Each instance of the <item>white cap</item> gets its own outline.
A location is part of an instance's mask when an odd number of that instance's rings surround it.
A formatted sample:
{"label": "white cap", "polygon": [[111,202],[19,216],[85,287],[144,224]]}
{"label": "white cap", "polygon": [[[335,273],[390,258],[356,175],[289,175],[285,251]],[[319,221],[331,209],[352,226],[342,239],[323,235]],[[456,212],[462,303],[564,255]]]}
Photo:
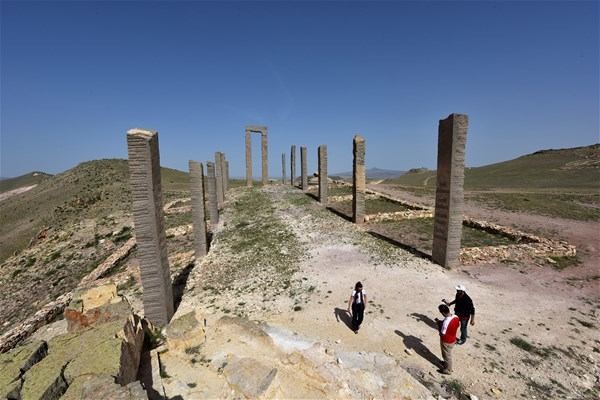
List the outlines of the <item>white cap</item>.
{"label": "white cap", "polygon": [[456,286],[456,290],[458,291],[462,291],[466,292],[466,287],[464,285],[460,284]]}

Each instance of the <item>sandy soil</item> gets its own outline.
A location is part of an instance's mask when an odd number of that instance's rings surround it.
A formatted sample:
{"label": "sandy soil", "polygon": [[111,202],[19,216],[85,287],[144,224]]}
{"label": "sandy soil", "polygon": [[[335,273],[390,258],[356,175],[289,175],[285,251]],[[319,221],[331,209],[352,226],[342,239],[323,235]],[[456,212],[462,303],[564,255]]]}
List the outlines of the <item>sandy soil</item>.
{"label": "sandy soil", "polygon": [[[384,352],[396,358],[405,369],[436,393],[443,394],[442,383],[454,380],[464,388],[464,392],[483,398],[593,398],[600,393],[600,342],[597,336],[599,302],[598,280],[569,282],[571,271],[556,272],[550,266],[508,265],[471,266],[455,271],[447,271],[428,261],[395,247],[384,260],[375,256],[356,240],[357,233],[366,236],[364,229],[346,221],[313,202],[305,207],[292,206],[286,199],[294,189],[280,186],[269,186],[266,190],[273,199],[279,216],[308,248],[310,253],[296,275],[314,287],[300,311],[277,311],[264,313],[259,317],[270,325],[295,332],[301,338],[326,344],[340,350]],[[469,339],[465,345],[454,347],[455,372],[450,378],[437,372],[440,357],[439,338],[433,321],[438,315],[437,308],[442,298],[454,298],[454,287],[459,283],[465,284],[477,310],[476,325],[469,328]],[[370,299],[360,333],[355,334],[348,328],[349,316],[346,310],[348,299],[355,282],[361,280]],[[469,205],[469,214],[482,219],[487,216],[498,222],[506,221],[502,212],[488,214]],[[577,225],[591,229],[586,223],[576,222],[558,231],[572,240],[577,237]],[[529,220],[513,214],[512,221],[522,223],[538,221],[534,227],[547,229],[549,225],[532,215]],[[585,235],[580,235],[581,242],[592,255],[597,251],[596,244],[583,241]],[[531,349],[525,350],[510,342],[521,339],[532,345]],[[271,309],[285,310],[290,304],[289,298],[274,299],[284,306]],[[588,260],[584,267],[574,267],[582,271],[593,268]]]}

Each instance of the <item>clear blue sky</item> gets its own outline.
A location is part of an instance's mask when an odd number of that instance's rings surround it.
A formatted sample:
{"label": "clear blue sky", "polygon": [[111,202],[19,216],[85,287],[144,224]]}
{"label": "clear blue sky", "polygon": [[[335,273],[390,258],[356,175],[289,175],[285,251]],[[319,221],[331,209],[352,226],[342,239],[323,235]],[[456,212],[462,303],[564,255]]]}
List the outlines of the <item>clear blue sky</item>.
{"label": "clear blue sky", "polygon": [[[188,159],[208,160],[216,149],[226,152],[234,176],[244,172],[244,125],[261,124],[269,126],[270,175],[280,175],[282,151],[288,155],[291,144],[308,146],[310,170],[316,169],[316,146],[327,143],[330,157],[330,172],[351,171],[352,136],[358,132],[366,138],[367,166],[400,170],[422,166],[435,168],[438,120],[453,112],[469,114],[470,122],[467,145],[467,166],[477,166],[508,159],[540,149],[586,145],[599,142],[599,2],[338,2],[1,2],[1,104],[0,177],[16,176],[36,169],[56,174],[88,159],[127,158],[125,131],[133,127],[148,127],[160,132],[161,164],[186,171]],[[254,137],[255,179],[259,178],[259,137]]]}

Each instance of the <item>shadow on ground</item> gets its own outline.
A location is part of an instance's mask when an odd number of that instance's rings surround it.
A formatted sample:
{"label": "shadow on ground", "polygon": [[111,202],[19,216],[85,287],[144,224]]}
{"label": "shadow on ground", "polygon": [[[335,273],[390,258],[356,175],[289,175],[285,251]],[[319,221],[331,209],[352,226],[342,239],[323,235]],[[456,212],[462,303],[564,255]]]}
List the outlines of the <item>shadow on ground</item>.
{"label": "shadow on ground", "polygon": [[334,312],[337,322],[342,322],[351,330],[353,330],[352,325],[352,320],[351,316],[347,311],[347,310],[335,307]]}
{"label": "shadow on ground", "polygon": [[417,354],[425,359],[438,368],[442,365],[442,361],[426,347],[423,343],[421,339],[411,335],[407,335],[402,332],[398,330],[393,331],[399,336],[403,338],[404,344],[406,348],[414,350]]}
{"label": "shadow on ground", "polygon": [[432,262],[432,256],[416,248],[393,239],[381,234],[374,231],[369,230],[367,233],[376,238],[387,242],[393,245],[401,248],[405,250],[418,257],[426,259]]}
{"label": "shadow on ground", "polygon": [[413,313],[409,315],[419,322],[423,322],[427,325],[433,329],[438,329],[437,323],[426,315],[418,313]]}

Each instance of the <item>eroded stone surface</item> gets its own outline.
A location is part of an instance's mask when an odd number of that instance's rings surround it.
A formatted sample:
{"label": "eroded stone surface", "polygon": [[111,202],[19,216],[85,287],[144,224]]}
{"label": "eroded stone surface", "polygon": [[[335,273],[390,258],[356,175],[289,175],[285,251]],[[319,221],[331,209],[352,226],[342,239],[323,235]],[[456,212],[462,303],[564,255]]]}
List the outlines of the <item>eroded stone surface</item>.
{"label": "eroded stone surface", "polygon": [[468,116],[460,114],[451,114],[448,118],[439,121],[437,170],[436,183],[436,194],[434,218],[434,234],[432,252],[432,260],[446,268],[453,268],[459,265],[459,258],[462,230],[464,195],[463,189],[464,181],[464,170],[465,150],[468,122]]}

